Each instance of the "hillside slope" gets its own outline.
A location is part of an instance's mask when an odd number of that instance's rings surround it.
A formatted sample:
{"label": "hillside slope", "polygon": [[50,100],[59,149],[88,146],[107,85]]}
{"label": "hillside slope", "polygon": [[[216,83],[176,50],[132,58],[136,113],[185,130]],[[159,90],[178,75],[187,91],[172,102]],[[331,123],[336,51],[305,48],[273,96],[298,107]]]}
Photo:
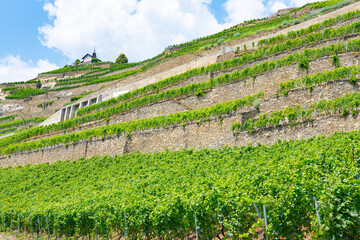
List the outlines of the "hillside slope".
{"label": "hillside slope", "polygon": [[17,230],[22,238],[47,235],[47,238],[160,239],[360,239],[359,139],[360,79],[360,2],[332,0],[321,3],[314,3],[273,18],[258,20],[238,25],[219,33],[169,48],[164,53],[142,62],[123,65],[108,63],[90,66],[70,66],[40,75],[41,81],[4,85],[5,103],[23,107],[0,119],[0,223],[0,231],[7,233]]}

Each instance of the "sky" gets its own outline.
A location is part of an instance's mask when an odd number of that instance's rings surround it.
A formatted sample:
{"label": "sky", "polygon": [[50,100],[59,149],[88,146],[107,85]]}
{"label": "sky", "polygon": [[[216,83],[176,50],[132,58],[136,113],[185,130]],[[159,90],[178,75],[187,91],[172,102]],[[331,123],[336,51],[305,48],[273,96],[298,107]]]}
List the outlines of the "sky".
{"label": "sky", "polygon": [[288,7],[297,7],[316,0],[171,0],[0,0],[1,5],[0,12],[0,83],[31,80],[39,73],[59,68],[67,64],[72,64],[76,59],[80,59],[87,53],[92,53],[95,46],[98,58],[104,61],[114,61],[120,53],[125,53],[130,62],[141,61],[152,57],[162,52],[167,46],[184,42],[200,37],[215,33],[247,20],[268,16],[280,9]]}

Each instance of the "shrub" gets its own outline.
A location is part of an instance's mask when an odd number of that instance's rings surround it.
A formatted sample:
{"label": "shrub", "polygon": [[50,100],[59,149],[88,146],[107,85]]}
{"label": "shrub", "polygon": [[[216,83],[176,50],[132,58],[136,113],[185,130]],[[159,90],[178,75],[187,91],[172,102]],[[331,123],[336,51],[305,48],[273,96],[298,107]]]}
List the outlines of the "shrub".
{"label": "shrub", "polygon": [[285,26],[289,25],[289,22],[287,21],[283,21],[280,26]]}
{"label": "shrub", "polygon": [[100,61],[100,60],[94,57],[92,59],[92,63],[99,63]]}
{"label": "shrub", "polygon": [[351,111],[351,115],[354,117],[356,117],[357,113],[358,114],[357,110],[352,109]]}
{"label": "shrub", "polygon": [[336,68],[338,68],[340,65],[340,61],[338,56],[336,55],[335,55],[331,57],[332,65]]}
{"label": "shrub", "polygon": [[302,59],[298,64],[298,68],[299,68],[304,71],[308,72],[308,67],[309,63],[307,59]]}
{"label": "shrub", "polygon": [[195,94],[197,97],[204,96],[205,94],[203,90],[198,90]]}
{"label": "shrub", "polygon": [[357,83],[357,81],[356,76],[351,76],[353,77],[349,78],[350,83],[354,85],[358,84]]}
{"label": "shrub", "polygon": [[128,59],[124,53],[121,53],[116,60],[116,63],[119,64],[123,64],[128,63]]}
{"label": "shrub", "polygon": [[310,93],[313,91],[313,86],[309,86],[308,89]]}
{"label": "shrub", "polygon": [[24,89],[22,89],[11,91],[11,94],[8,96],[6,96],[6,99],[21,99],[28,98],[28,97],[37,95],[45,93],[44,92],[44,91],[40,89],[26,88]]}
{"label": "shrub", "polygon": [[11,87],[2,88],[2,90],[3,92],[15,90],[20,88],[17,86],[13,86]]}
{"label": "shrub", "polygon": [[42,85],[39,79],[36,86],[39,90],[41,88],[42,86]]}
{"label": "shrub", "polygon": [[253,105],[258,111],[260,108],[260,103],[258,99],[256,99],[253,101]]}
{"label": "shrub", "polygon": [[223,39],[219,39],[217,42],[217,44],[221,44],[225,42],[225,40]]}

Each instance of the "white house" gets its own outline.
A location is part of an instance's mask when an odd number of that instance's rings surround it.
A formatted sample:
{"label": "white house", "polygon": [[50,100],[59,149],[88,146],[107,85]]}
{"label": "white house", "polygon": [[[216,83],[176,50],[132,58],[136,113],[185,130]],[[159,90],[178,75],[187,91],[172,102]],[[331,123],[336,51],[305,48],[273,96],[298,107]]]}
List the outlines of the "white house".
{"label": "white house", "polygon": [[86,54],[82,59],[82,63],[86,63],[85,64],[93,62],[92,61],[92,55],[88,54]]}
{"label": "white house", "polygon": [[82,63],[85,64],[89,64],[93,62],[93,59],[96,59],[100,62],[102,61],[99,58],[98,60],[96,54],[95,47],[94,50],[93,55],[87,54],[82,58]]}

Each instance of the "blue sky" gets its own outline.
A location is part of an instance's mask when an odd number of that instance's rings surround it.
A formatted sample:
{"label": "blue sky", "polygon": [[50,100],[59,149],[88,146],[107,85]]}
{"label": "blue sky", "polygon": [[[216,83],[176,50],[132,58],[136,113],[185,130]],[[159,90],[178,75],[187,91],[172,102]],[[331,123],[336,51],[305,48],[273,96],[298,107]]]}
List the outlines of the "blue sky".
{"label": "blue sky", "polygon": [[42,58],[48,59],[52,62],[55,62],[59,64],[67,62],[61,52],[43,46],[39,40],[39,36],[38,27],[50,22],[48,16],[47,12],[43,10],[44,1],[38,0],[0,0],[2,6],[0,9],[0,29],[3,37],[0,40],[0,60],[9,55],[20,55],[27,60],[36,60]]}
{"label": "blue sky", "polygon": [[113,62],[120,53],[125,52],[131,61],[143,60],[159,53],[168,45],[175,44],[220,31],[242,21],[266,16],[281,8],[292,6],[299,6],[310,0],[166,0],[46,0],[1,0],[0,15],[0,28],[1,32],[0,45],[0,82],[23,81],[36,77],[37,73],[70,64],[87,53],[91,53],[95,45],[100,59]]}

